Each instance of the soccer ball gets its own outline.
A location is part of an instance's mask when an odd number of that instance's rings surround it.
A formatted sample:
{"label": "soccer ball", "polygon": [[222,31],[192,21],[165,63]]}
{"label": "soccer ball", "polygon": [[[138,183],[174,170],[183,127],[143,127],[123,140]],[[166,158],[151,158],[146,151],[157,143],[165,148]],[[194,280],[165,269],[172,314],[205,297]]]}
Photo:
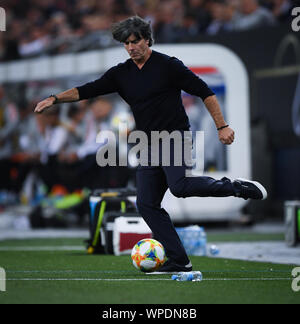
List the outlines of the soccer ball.
{"label": "soccer ball", "polygon": [[164,248],[161,243],[153,239],[142,239],[133,247],[131,255],[132,260],[135,267],[143,272],[151,272],[156,270],[163,265],[166,260],[166,256]]}

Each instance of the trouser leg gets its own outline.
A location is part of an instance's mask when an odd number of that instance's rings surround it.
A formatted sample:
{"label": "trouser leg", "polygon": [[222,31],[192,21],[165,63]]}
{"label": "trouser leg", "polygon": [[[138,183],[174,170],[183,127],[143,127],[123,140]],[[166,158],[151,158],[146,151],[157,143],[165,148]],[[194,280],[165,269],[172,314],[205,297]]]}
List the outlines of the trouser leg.
{"label": "trouser leg", "polygon": [[236,195],[236,190],[231,180],[225,177],[219,180],[209,177],[205,176],[195,177],[185,177],[185,167],[170,167],[164,167],[163,169],[166,176],[169,188],[173,195],[179,198],[196,197],[227,197]]}
{"label": "trouser leg", "polygon": [[[171,192],[177,197],[223,197],[236,196],[237,190],[231,180],[225,177],[219,180],[215,179],[211,177],[203,176],[198,177],[190,176],[191,172],[190,168],[185,161],[184,153],[186,149],[184,148],[181,153],[181,166],[176,166],[175,160],[178,158],[176,149],[173,142],[170,147],[170,164],[162,167],[167,180],[167,182]],[[192,146],[191,141],[187,135],[180,145],[187,145],[188,155],[191,154]]]}
{"label": "trouser leg", "polygon": [[137,176],[137,204],[138,210],[152,231],[155,238],[162,243],[165,249],[167,257],[179,264],[185,265],[189,263],[189,259],[177,233],[168,213],[161,207],[161,202],[165,193],[168,188],[167,182],[163,170],[159,167],[140,167],[137,171],[136,178]]}

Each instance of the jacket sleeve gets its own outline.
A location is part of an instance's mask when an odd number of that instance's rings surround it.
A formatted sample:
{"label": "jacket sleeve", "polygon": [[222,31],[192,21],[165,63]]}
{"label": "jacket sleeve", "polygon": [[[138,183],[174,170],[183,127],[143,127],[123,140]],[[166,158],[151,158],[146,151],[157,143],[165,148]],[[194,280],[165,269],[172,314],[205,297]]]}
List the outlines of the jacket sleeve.
{"label": "jacket sleeve", "polygon": [[198,96],[204,101],[208,97],[214,95],[214,93],[208,86],[205,82],[196,75],[183,64],[183,62],[172,56],[169,61],[169,72],[174,86],[192,95]]}
{"label": "jacket sleeve", "polygon": [[111,68],[106,72],[98,79],[92,82],[87,83],[81,86],[77,87],[77,89],[79,93],[79,98],[80,100],[92,98],[103,95],[110,94],[116,92],[117,92],[117,88],[114,76],[115,70],[115,68]]}

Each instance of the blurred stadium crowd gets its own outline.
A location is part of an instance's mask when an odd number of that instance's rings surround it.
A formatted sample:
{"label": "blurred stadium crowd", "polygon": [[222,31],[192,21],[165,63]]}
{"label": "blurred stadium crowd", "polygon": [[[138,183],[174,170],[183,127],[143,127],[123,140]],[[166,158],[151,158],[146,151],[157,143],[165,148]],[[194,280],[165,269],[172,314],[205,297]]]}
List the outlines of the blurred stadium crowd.
{"label": "blurred stadium crowd", "polygon": [[10,0],[4,5],[7,15],[7,32],[0,34],[0,60],[4,61],[44,55],[52,55],[62,53],[77,52],[107,47],[115,44],[111,37],[110,30],[111,23],[121,20],[136,14],[150,21],[153,27],[156,43],[166,43],[179,42],[189,37],[193,37],[202,34],[212,35],[223,32],[229,32],[245,30],[259,27],[279,24],[291,20],[291,9],[297,5],[298,0],[100,0]]}
{"label": "blurred stadium crowd", "polygon": [[0,179],[0,190],[13,193],[20,198],[21,194],[26,203],[34,199],[38,189],[37,186],[42,185],[47,194],[57,185],[61,186],[68,192],[85,189],[125,187],[130,179],[131,172],[130,168],[120,167],[108,167],[100,168],[97,164],[95,157],[101,145],[95,141],[100,130],[113,130],[117,131],[120,120],[126,121],[133,130],[134,124],[132,117],[124,107],[118,110],[112,100],[102,98],[89,101],[83,101],[63,107],[58,105],[42,114],[32,114],[36,101],[30,101],[18,106],[6,96],[4,98],[4,88],[0,86]]}

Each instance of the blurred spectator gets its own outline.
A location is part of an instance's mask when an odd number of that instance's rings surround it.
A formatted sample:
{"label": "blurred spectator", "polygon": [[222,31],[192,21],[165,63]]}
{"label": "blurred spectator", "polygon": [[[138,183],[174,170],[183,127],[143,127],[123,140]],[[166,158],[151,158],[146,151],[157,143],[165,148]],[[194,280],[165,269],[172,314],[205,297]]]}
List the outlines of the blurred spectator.
{"label": "blurred spectator", "polygon": [[[43,139],[45,132],[46,125],[44,119],[45,119],[43,115],[36,115],[32,114],[32,107],[35,103],[30,103],[26,108],[20,110],[20,121],[18,127],[18,148],[11,158],[17,171],[17,175],[13,185],[16,192],[20,192],[23,188],[25,182],[26,183],[28,178],[32,179],[36,175],[41,162],[40,159],[44,143]],[[32,195],[33,188],[31,186],[29,195],[27,191],[27,198]]]}
{"label": "blurred spectator", "polygon": [[[61,181],[69,190],[73,190],[84,187],[92,189],[98,188],[119,187],[127,186],[128,178],[128,172],[127,168],[122,168],[110,166],[104,167],[97,166],[96,155],[98,151],[103,144],[95,142],[99,132],[112,129],[112,119],[114,110],[111,102],[106,99],[100,98],[94,100],[89,106],[89,111],[86,112],[78,107],[71,106],[69,114],[70,122],[64,125],[70,133],[68,145],[59,155],[59,160],[60,164],[59,169]],[[103,138],[103,143],[106,143],[106,139]]]}
{"label": "blurred spectator", "polygon": [[198,32],[204,32],[208,26],[211,20],[211,17],[209,12],[208,5],[209,1],[203,0],[187,0],[187,11],[191,13],[196,17],[198,28]]}
{"label": "blurred spectator", "polygon": [[50,41],[49,36],[42,30],[37,27],[36,27],[31,30],[31,32],[29,35],[23,36],[19,44],[19,52],[22,57],[24,57],[42,54]]}
{"label": "blurred spectator", "polygon": [[212,20],[211,22],[206,30],[206,34],[213,35],[222,32],[230,32],[234,30],[235,25],[235,21],[238,16],[238,12],[236,7],[234,3],[230,0],[212,0],[211,2],[210,9]]}
{"label": "blurred spectator", "polygon": [[19,119],[19,115],[17,107],[14,103],[4,98],[4,89],[0,85],[0,180],[0,188],[3,189],[4,188],[11,189],[11,167],[12,169],[11,157],[14,151],[14,148],[16,144],[16,132],[18,124]]}
{"label": "blurred spectator", "polygon": [[226,6],[225,1],[221,0],[213,0],[211,3],[210,7],[211,17],[212,15],[212,20],[208,27],[207,26],[206,32],[207,34],[212,35],[216,34],[222,30],[224,22],[223,17],[223,13],[225,9]]}
{"label": "blurred spectator", "polygon": [[234,30],[247,30],[260,27],[266,26],[270,26],[275,25],[276,21],[274,17],[270,11],[259,4],[258,0],[240,0],[239,14],[234,21]]}
{"label": "blurred spectator", "polygon": [[60,125],[59,110],[59,106],[55,106],[54,108],[47,111],[43,113],[41,121],[43,124],[43,135],[41,139],[40,146],[40,163],[39,174],[43,181],[50,191],[54,185],[62,183],[63,179],[61,178],[59,173],[58,158],[59,153],[61,152],[67,143],[68,137],[68,132],[64,127]]}
{"label": "blurred spectator", "polygon": [[196,15],[192,12],[188,12],[184,15],[182,25],[182,34],[186,37],[190,37],[197,36],[199,32],[199,28],[197,19]]}
{"label": "blurred spectator", "polygon": [[163,2],[162,2],[157,13],[156,22],[154,30],[154,37],[156,42],[160,43],[164,43],[169,42],[169,43],[176,42],[183,36],[182,33],[183,32],[181,24],[183,16],[182,8],[178,8],[178,2],[174,0],[168,0]]}
{"label": "blurred spectator", "polygon": [[85,136],[84,140],[78,147],[76,151],[73,155],[76,154],[76,159],[83,159],[91,153],[94,157],[100,146],[96,141],[96,137],[101,130],[110,130],[110,120],[113,108],[111,102],[105,99],[100,98],[95,100],[90,106],[91,114],[88,114],[85,127]]}
{"label": "blurred spectator", "polygon": [[57,162],[57,156],[67,142],[68,134],[64,128],[60,126],[59,113],[59,107],[57,106],[41,115],[36,115],[32,114],[32,106],[28,104],[28,107],[21,110],[21,119],[16,128],[16,145],[9,157],[10,168],[14,169],[14,176],[10,180],[10,186],[6,187],[15,191],[20,192],[27,177],[32,178],[33,175],[40,177],[49,190],[57,183],[60,183],[61,179],[59,177]]}
{"label": "blurred spectator", "polygon": [[[222,152],[220,143],[215,135],[214,131],[214,127],[212,127],[212,121],[208,112],[202,102],[195,97],[183,92],[182,97],[183,104],[189,118],[194,144],[196,143],[196,131],[203,131],[204,139],[205,155],[203,151],[204,159],[204,163],[205,171],[216,171],[217,169],[221,170],[225,168],[220,152]],[[196,155],[196,145],[193,145],[193,156],[195,159]],[[197,149],[204,149],[198,147]]]}
{"label": "blurred spectator", "polygon": [[228,31],[233,31],[234,29],[234,22],[235,20],[238,16],[239,0],[226,0],[223,12],[223,30]]}
{"label": "blurred spectator", "polygon": [[60,159],[66,158],[68,153],[73,151],[77,149],[78,145],[79,145],[83,142],[86,135],[86,112],[85,108],[79,105],[73,104],[69,108],[67,116],[68,120],[64,122],[61,122],[64,128],[68,130],[69,135],[67,147],[65,149],[60,155]]}
{"label": "blurred spectator", "polygon": [[183,105],[189,118],[189,120],[192,132],[199,131],[201,130],[200,107],[196,104],[195,99],[195,97],[190,95],[187,93],[183,92],[182,95],[182,99]]}
{"label": "blurred spectator", "polygon": [[294,7],[292,2],[289,0],[273,0],[272,3],[272,12],[274,16],[277,20],[279,22],[283,22],[292,20],[292,17],[291,12],[293,8]]}
{"label": "blurred spectator", "polygon": [[43,150],[41,156],[41,163],[47,163],[49,159],[54,156],[56,157],[64,148],[67,142],[68,132],[64,127],[60,125],[59,112],[59,106],[55,106],[54,108],[50,109],[43,114],[45,126],[44,136],[43,141],[44,141]]}

